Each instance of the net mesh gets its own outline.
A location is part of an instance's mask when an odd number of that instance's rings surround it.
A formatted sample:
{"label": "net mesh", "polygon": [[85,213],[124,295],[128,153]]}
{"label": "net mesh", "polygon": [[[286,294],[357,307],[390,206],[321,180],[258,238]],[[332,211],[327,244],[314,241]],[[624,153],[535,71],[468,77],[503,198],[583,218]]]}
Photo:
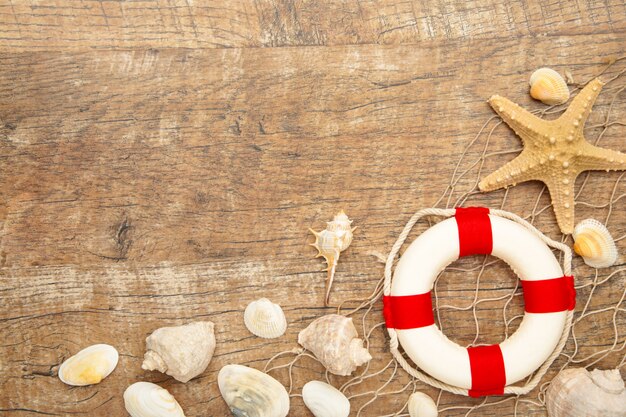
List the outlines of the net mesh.
{"label": "net mesh", "polygon": [[[373,412],[375,403],[385,401],[386,416],[408,416],[407,405],[410,392],[422,391],[431,395],[436,402],[440,413],[447,416],[485,415],[490,407],[498,415],[545,415],[545,394],[552,378],[565,367],[603,368],[623,368],[626,364],[626,307],[623,302],[626,297],[626,267],[619,265],[599,270],[584,265],[579,257],[574,258],[574,273],[576,279],[577,303],[570,337],[562,352],[536,388],[528,394],[476,399],[458,396],[429,386],[406,374],[387,350],[388,340],[380,312],[384,278],[380,279],[369,296],[363,299],[345,300],[336,308],[338,313],[353,317],[368,348],[376,353],[375,358],[349,380],[326,373],[323,377],[330,384],[339,388],[350,399],[355,416],[381,415]],[[454,328],[455,332],[446,336],[465,347],[498,343],[515,331],[523,316],[523,299],[519,282],[503,261],[487,256],[460,259],[444,270],[437,279],[432,292],[437,324],[445,334],[447,329]],[[494,159],[501,163],[507,155],[518,154],[522,149],[494,150],[493,133],[507,128],[497,116],[491,116],[463,149],[445,190],[432,206],[440,208],[488,204],[493,208],[510,210],[510,189],[499,192],[495,206],[493,193],[487,198],[477,188],[486,162]],[[609,59],[598,72],[579,83],[571,83],[573,96],[592,79],[600,75],[606,83],[601,96],[608,104],[599,123],[586,125],[586,139],[601,146],[603,137],[620,133],[626,123],[620,120],[619,98],[626,88],[626,57]],[[594,178],[583,172],[581,183],[575,196],[578,220],[581,210],[603,222],[613,234],[620,226],[613,216],[626,196],[623,178],[626,173]],[[266,363],[265,372],[274,372],[279,379],[286,378],[291,397],[301,396],[295,392],[294,371],[303,359],[316,361],[314,356],[302,349],[297,348],[291,351],[279,353]],[[527,199],[532,208],[523,218],[540,229],[554,228],[554,219],[545,185]],[[567,106],[550,106],[534,112],[541,117],[557,117]],[[407,243],[433,223],[423,220],[408,237]],[[598,181],[612,182],[608,195],[596,191]],[[370,254],[385,264],[387,255],[373,250]],[[571,236],[560,235],[560,242],[571,245]],[[618,243],[626,238],[626,232],[614,237]],[[474,283],[473,288],[467,289],[468,279]]]}

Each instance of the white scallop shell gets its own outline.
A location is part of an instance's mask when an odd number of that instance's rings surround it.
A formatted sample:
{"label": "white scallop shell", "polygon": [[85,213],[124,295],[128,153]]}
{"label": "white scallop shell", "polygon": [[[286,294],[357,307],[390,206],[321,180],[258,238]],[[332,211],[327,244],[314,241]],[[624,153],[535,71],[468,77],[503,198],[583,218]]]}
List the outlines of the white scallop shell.
{"label": "white scallop shell", "polygon": [[304,385],[302,392],[303,400],[307,408],[312,412],[315,417],[348,417],[350,413],[350,403],[343,393],[332,386],[326,383],[319,381],[311,381]]}
{"label": "white scallop shell", "polygon": [[246,307],[244,314],[244,322],[248,330],[257,336],[270,339],[279,337],[283,335],[287,328],[287,322],[283,311],[279,305],[272,302],[266,298],[262,298],[252,302]]}
{"label": "white scallop shell", "polygon": [[147,382],[138,382],[129,386],[125,391],[123,395],[126,411],[133,417],[185,417],[183,410],[173,396],[165,389],[155,384]]}
{"label": "white scallop shell", "polygon": [[574,251],[581,256],[586,264],[595,268],[603,268],[611,266],[616,263],[618,256],[618,251],[614,240],[605,225],[594,219],[585,219],[578,224],[575,228],[572,235],[574,239]]}
{"label": "white scallop shell", "polygon": [[233,414],[238,417],[284,417],[288,415],[290,405],[289,396],[285,388],[276,380],[270,376],[255,369],[240,365],[225,365],[218,374],[218,385],[222,396]]}
{"label": "white scallop shell", "polygon": [[569,99],[570,94],[566,83],[562,76],[557,72],[549,68],[540,68],[531,75],[529,83],[530,85],[530,95],[534,98],[541,101],[546,104],[550,105],[563,104]]}
{"label": "white scallop shell", "polygon": [[590,372],[583,368],[570,368],[562,371],[552,380],[546,394],[546,408],[550,417],[572,417],[576,416],[593,417],[626,417],[626,389],[618,369],[608,370],[602,370],[596,369]]}
{"label": "white scallop shell", "polygon": [[431,397],[424,393],[420,392],[415,392],[409,397],[408,406],[408,412],[411,417],[438,417],[438,411],[436,403],[432,399]]}
{"label": "white scallop shell", "polygon": [[58,372],[59,379],[66,384],[74,386],[84,386],[98,383],[112,373],[117,365],[119,357],[117,350],[112,346],[105,344],[97,344],[88,347],[80,351],[62,363]]}

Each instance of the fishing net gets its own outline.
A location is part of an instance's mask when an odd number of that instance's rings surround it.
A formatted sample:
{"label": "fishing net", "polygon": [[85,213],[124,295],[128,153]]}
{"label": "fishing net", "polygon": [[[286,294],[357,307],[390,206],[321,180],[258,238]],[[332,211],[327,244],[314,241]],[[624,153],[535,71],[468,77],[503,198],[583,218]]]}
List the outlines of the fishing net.
{"label": "fishing net", "polygon": [[[407,405],[410,392],[421,391],[432,396],[443,416],[487,415],[490,408],[499,415],[525,416],[545,414],[545,393],[553,376],[566,367],[602,368],[623,368],[626,363],[626,284],[626,268],[623,264],[599,270],[585,265],[580,257],[574,257],[572,270],[576,279],[577,303],[572,322],[571,334],[564,348],[547,372],[529,394],[475,399],[456,395],[428,385],[405,373],[389,352],[388,339],[382,318],[383,276],[376,284],[371,294],[364,299],[344,300],[337,308],[338,313],[353,317],[368,348],[376,352],[375,359],[362,368],[352,378],[339,377],[326,373],[319,377],[341,390],[351,401],[354,416],[373,416],[376,402],[384,402],[385,416],[408,416]],[[436,323],[442,331],[452,328],[456,331],[448,335],[451,340],[465,346],[499,343],[515,331],[524,315],[522,291],[518,280],[503,261],[490,256],[461,258],[444,270],[437,279],[432,292]],[[446,189],[431,207],[452,208],[462,206],[484,206],[513,211],[510,196],[514,188],[486,194],[478,190],[479,180],[522,149],[499,150],[493,139],[494,134],[505,135],[506,127],[498,116],[491,116],[483,125],[462,151]],[[601,146],[604,137],[621,135],[626,122],[622,121],[624,108],[619,100],[626,87],[626,57],[608,59],[599,71],[578,83],[570,81],[573,96],[592,79],[599,75],[606,84],[585,129],[586,140]],[[626,197],[625,172],[602,175],[583,173],[575,197],[577,220],[592,216],[607,225],[622,252],[620,241],[626,240],[626,233],[613,214],[624,206],[622,199]],[[298,397],[300,388],[294,385],[294,373],[304,360],[316,361],[315,357],[303,349],[297,348],[292,351],[278,353],[266,363],[265,371],[287,381],[291,397]],[[529,203],[520,217],[541,230],[556,230],[547,189],[540,186],[523,200]],[[566,105],[545,107],[533,112],[540,117],[555,118],[565,110]],[[418,223],[406,241],[410,242],[437,220],[432,218]],[[371,251],[381,264],[381,274],[387,253]],[[557,240],[571,246],[572,237],[560,234]],[[518,186],[526,195],[533,186]],[[606,190],[606,183],[610,183],[609,192],[598,193],[598,188]],[[473,282],[473,287],[468,289],[467,282]]]}

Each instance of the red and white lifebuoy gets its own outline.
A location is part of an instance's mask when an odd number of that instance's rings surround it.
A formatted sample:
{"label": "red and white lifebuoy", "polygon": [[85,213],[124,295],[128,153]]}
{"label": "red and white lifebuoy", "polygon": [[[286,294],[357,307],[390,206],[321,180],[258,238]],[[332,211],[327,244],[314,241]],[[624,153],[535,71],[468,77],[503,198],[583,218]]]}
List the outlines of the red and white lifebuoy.
{"label": "red and white lifebuoy", "polygon": [[[553,353],[563,334],[567,312],[574,309],[575,293],[572,276],[565,276],[556,258],[546,243],[539,236],[517,222],[495,215],[485,208],[458,208],[454,215],[426,230],[408,247],[397,264],[388,294],[384,296],[384,312],[387,328],[397,333],[398,341],[406,353],[417,366],[434,378],[447,384],[467,391],[467,396],[502,395],[505,387],[529,376]],[[465,348],[449,340],[440,330],[434,321],[431,293],[436,277],[448,265],[460,257],[477,254],[491,254],[505,261],[521,279],[525,305],[525,315],[517,331],[500,344]]]}

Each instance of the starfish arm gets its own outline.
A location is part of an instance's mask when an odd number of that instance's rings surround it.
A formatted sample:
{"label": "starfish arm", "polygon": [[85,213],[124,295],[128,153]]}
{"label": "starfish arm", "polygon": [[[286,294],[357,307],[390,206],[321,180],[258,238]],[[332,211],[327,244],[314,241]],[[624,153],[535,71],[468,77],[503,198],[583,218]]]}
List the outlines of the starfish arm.
{"label": "starfish arm", "polygon": [[521,138],[524,143],[537,141],[540,137],[539,132],[545,129],[548,123],[540,118],[536,116],[507,99],[498,95],[494,95],[488,100],[491,106],[507,125],[511,127],[517,135]]}
{"label": "starfish arm", "polygon": [[567,109],[557,121],[566,129],[571,129],[572,131],[582,133],[584,125],[599,94],[604,84],[598,77],[587,84],[572,101]]}
{"label": "starfish arm", "polygon": [[589,142],[584,142],[581,147],[580,154],[576,156],[576,165],[580,171],[597,170],[604,170],[608,171],[613,170],[626,170],[626,154],[609,149],[598,147],[588,143]]}
{"label": "starfish arm", "polygon": [[490,191],[505,187],[511,186],[526,181],[537,179],[537,174],[541,173],[541,163],[545,163],[545,161],[542,162],[537,156],[528,150],[524,149],[517,157],[480,181],[479,188],[482,191]]}
{"label": "starfish arm", "polygon": [[565,234],[572,234],[574,227],[575,215],[574,204],[574,188],[575,178],[573,175],[571,178],[557,179],[544,181],[549,191],[555,216],[561,232]]}

